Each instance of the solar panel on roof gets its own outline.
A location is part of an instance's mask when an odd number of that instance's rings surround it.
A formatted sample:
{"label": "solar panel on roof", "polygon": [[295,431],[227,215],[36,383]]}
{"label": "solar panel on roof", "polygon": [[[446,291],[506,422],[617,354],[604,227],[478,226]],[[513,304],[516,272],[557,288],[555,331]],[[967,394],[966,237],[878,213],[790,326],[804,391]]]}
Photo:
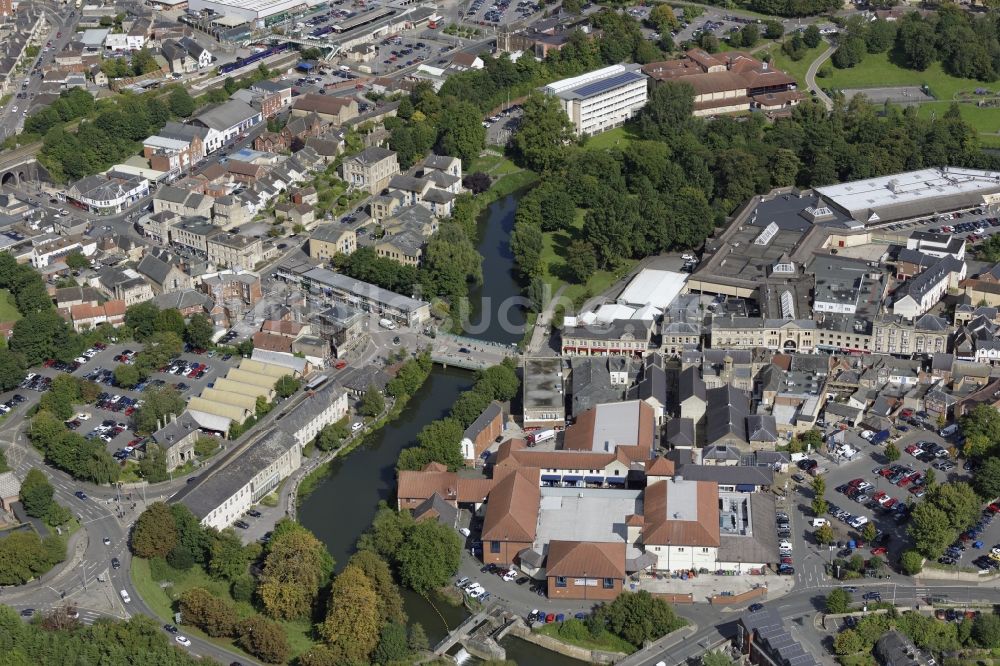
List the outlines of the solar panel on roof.
{"label": "solar panel on roof", "polygon": [[584,85],[569,92],[575,95],[582,97],[589,97],[644,78],[643,75],[637,72],[627,72],[605,79]]}

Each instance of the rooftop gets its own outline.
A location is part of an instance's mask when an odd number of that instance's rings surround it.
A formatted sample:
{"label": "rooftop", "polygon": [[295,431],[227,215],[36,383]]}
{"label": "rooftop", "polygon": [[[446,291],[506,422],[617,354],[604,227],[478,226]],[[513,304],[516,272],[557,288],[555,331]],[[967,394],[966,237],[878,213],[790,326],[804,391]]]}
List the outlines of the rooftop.
{"label": "rooftop", "polygon": [[[643,513],[642,490],[589,489],[542,487],[536,536],[533,546],[534,551],[543,552],[549,541],[580,541],[600,543],[626,543],[627,533],[625,522],[627,516]],[[629,545],[627,557],[637,557],[640,552],[634,545]]]}

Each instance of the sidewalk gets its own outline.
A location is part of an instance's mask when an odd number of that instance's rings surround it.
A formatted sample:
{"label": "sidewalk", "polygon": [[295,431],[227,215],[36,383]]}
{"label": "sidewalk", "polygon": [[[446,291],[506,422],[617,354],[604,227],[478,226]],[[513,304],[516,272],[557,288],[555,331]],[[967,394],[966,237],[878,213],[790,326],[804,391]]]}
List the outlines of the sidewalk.
{"label": "sidewalk", "polygon": [[639,577],[639,583],[633,583],[630,578],[625,584],[635,591],[644,590],[656,594],[692,594],[696,603],[707,603],[710,597],[730,592],[735,596],[749,591],[758,586],[765,586],[767,590],[766,600],[771,600],[781,597],[791,592],[795,583],[794,576],[762,575],[751,575],[725,576],[706,574],[685,580],[665,577],[656,578],[646,573]]}

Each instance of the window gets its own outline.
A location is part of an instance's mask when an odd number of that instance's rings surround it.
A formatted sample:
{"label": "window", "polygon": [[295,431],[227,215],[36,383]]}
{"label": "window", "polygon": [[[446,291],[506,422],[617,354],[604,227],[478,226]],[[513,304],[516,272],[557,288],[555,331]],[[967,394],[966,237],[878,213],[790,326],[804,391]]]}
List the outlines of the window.
{"label": "window", "polygon": [[614,587],[614,579],[610,578],[604,578],[603,581],[603,588],[606,589],[613,589]]}
{"label": "window", "polygon": [[678,547],[677,550],[677,552],[684,552],[685,550],[685,548],[683,547]]}
{"label": "window", "polygon": [[559,576],[555,578],[555,584],[557,588],[563,588],[567,587],[566,577]]}
{"label": "window", "polygon": [[709,552],[709,548],[705,547],[702,548],[702,553],[707,553]]}
{"label": "window", "polygon": [[500,541],[491,541],[490,544],[490,552],[493,553],[499,553],[500,551]]}

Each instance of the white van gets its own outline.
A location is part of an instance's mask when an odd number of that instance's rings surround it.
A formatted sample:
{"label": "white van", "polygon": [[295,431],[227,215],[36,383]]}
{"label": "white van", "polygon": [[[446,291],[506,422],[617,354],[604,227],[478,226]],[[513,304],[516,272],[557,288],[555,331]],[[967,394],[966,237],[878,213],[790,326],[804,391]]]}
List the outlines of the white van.
{"label": "white van", "polygon": [[812,518],[812,527],[816,528],[828,525],[831,523],[825,518]]}
{"label": "white van", "polygon": [[947,426],[939,431],[939,435],[943,437],[947,437],[957,432],[958,428],[959,428],[958,424],[952,424]]}

